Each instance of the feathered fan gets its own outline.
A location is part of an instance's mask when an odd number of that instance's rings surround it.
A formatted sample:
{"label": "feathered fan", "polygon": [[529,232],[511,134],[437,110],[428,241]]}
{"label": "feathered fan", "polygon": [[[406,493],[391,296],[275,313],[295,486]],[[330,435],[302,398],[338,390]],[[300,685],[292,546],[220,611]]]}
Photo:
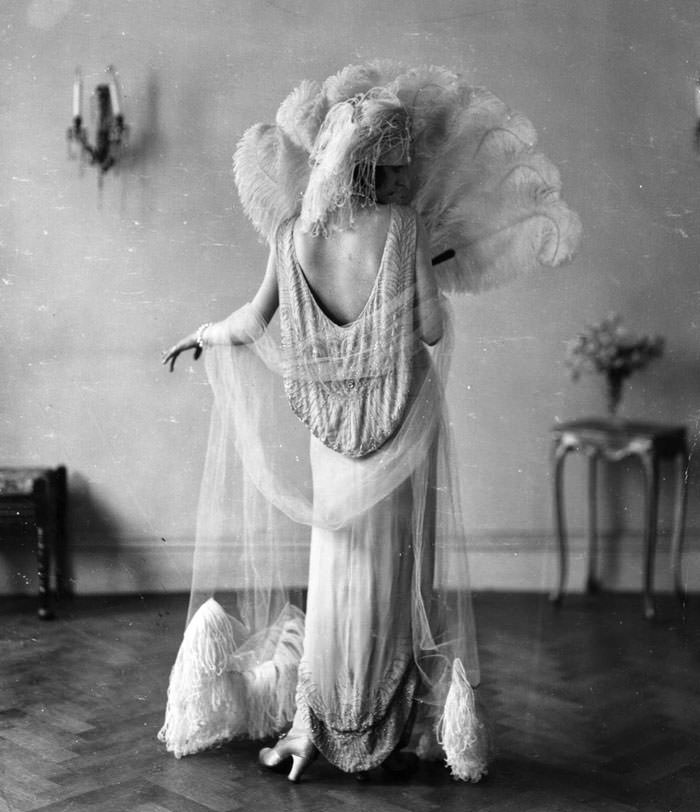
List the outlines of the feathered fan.
{"label": "feathered fan", "polygon": [[557,168],[535,147],[537,138],[532,123],[522,114],[511,112],[504,103],[484,88],[470,86],[458,75],[440,66],[410,69],[386,60],[347,67],[320,84],[306,80],[281,103],[274,125],[256,124],[245,132],[234,154],[235,179],[244,210],[265,239],[270,240],[281,222],[299,213],[310,170],[308,160],[317,133],[329,108],[334,104],[383,85],[394,92],[413,116],[414,156],[412,166],[413,204],[426,226],[434,254],[454,251],[453,258],[434,267],[439,286],[446,291],[478,292],[497,286],[543,266],[556,267],[573,258],[582,232],[579,217],[560,199],[561,184]]}

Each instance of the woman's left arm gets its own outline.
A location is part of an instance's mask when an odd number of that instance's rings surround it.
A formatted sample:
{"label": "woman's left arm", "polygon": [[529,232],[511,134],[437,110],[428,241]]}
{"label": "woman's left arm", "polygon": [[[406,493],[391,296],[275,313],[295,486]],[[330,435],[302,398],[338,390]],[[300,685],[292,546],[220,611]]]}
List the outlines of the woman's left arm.
{"label": "woman's left arm", "polygon": [[199,358],[205,346],[233,344],[237,345],[249,343],[260,337],[277,310],[279,301],[274,251],[270,251],[264,278],[253,300],[234,312],[224,320],[214,323],[205,324],[176,343],[163,357],[162,363],[169,366],[172,373],[177,358],[182,352],[193,349],[195,361]]}
{"label": "woman's left arm", "polygon": [[423,342],[430,346],[434,345],[443,337],[443,312],[440,301],[440,296],[430,259],[429,244],[427,233],[418,215],[416,215],[417,233],[416,262],[416,291],[419,336]]}

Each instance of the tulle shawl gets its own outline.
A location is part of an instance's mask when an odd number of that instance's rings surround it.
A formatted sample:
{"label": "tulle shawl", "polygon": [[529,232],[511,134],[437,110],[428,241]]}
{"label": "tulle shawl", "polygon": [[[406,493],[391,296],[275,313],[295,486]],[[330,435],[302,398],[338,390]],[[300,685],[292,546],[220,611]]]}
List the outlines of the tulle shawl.
{"label": "tulle shawl", "polygon": [[[271,327],[249,345],[211,348],[206,351],[206,370],[214,395],[209,442],[201,490],[188,629],[171,677],[166,721],[160,736],[178,757],[236,737],[259,738],[279,731],[291,722],[295,710],[294,691],[303,636],[303,606],[308,567],[310,526],[341,529],[410,480],[413,497],[412,536],[413,565],[412,588],[396,611],[411,612],[414,658],[424,685],[418,698],[437,725],[458,666],[471,686],[479,684],[479,669],[470,596],[467,553],[444,391],[452,344],[449,315],[446,311],[447,333],[436,348],[429,350],[416,340],[418,374],[411,400],[398,432],[377,451],[362,459],[338,458],[333,488],[325,488],[322,503],[312,495],[309,432],[289,409],[283,383],[289,364]],[[435,531],[425,532],[427,510],[434,519]],[[333,367],[332,359],[323,358],[323,376]],[[306,363],[302,375],[311,374]]]}

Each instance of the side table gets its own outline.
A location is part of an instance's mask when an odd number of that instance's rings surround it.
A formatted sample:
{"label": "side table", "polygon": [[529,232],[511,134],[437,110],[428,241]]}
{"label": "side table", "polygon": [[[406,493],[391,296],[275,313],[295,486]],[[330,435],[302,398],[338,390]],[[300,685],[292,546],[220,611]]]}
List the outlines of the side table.
{"label": "side table", "polygon": [[51,586],[51,569],[53,564],[57,590],[61,590],[63,582],[61,569],[65,547],[65,515],[67,498],[66,467],[60,466],[54,469],[34,467],[0,467],[0,540],[4,541],[12,535],[3,531],[7,527],[20,528],[24,532],[29,527],[35,533],[39,599],[38,615],[42,620],[54,617],[50,604]]}
{"label": "side table", "polygon": [[570,452],[584,453],[588,458],[588,564],[587,589],[590,593],[598,588],[597,573],[597,476],[599,459],[615,462],[631,457],[640,461],[644,479],[644,530],[645,562],[643,580],[643,600],[645,617],[654,618],[653,582],[657,531],[659,484],[659,462],[664,459],[674,459],[676,468],[675,502],[671,554],[671,566],[675,593],[682,603],[685,599],[680,570],[687,492],[687,473],[688,457],[686,430],[683,426],[600,418],[591,418],[572,421],[554,426],[552,432],[554,438],[552,459],[553,471],[555,520],[559,551],[559,577],[557,586],[550,597],[553,602],[559,603],[563,597],[568,573],[567,537],[563,490],[564,461]]}

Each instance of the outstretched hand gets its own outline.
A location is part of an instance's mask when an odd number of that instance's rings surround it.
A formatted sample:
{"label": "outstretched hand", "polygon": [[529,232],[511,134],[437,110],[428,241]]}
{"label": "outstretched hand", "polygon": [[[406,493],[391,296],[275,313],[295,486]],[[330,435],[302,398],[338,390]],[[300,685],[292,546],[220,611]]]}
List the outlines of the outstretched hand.
{"label": "outstretched hand", "polygon": [[174,369],[175,361],[181,353],[191,349],[194,349],[194,360],[196,360],[202,355],[202,348],[198,341],[196,333],[192,333],[178,342],[162,355],[162,365],[169,365],[171,373]]}

